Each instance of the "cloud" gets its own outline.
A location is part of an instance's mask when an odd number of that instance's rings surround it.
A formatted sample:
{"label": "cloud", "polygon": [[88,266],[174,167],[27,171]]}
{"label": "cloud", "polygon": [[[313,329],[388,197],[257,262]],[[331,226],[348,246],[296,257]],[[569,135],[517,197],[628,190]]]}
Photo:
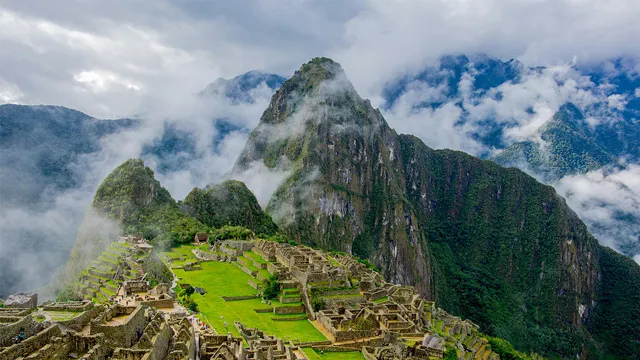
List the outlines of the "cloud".
{"label": "cloud", "polygon": [[[146,147],[160,140],[168,127],[179,129],[192,141],[194,152],[185,157],[181,169],[167,172],[156,171],[156,177],[171,193],[175,199],[182,199],[195,187],[202,188],[209,184],[218,182],[231,170],[235,160],[243,148],[249,134],[248,128],[254,127],[268,102],[272,91],[260,86],[249,94],[255,99],[254,104],[234,103],[223,97],[200,96],[188,93],[177,93],[163,101],[163,92],[144,101],[145,109],[139,113],[139,125],[101,138],[98,151],[83,155],[68,165],[68,169],[79,182],[77,186],[63,192],[48,190],[41,200],[29,207],[19,204],[5,204],[0,210],[0,270],[10,271],[11,282],[5,282],[4,273],[0,281],[1,294],[11,291],[32,289],[47,284],[57,268],[66,262],[80,225],[100,183],[114,168],[129,158],[144,157],[147,166],[156,168],[162,159],[144,152]],[[13,182],[30,174],[29,168],[21,165],[31,163],[36,153],[22,153],[3,151],[0,155],[0,163],[4,163],[0,179]],[[35,190],[41,184],[29,182],[28,176],[14,188],[27,194]],[[253,187],[257,197],[265,201],[273,190],[268,188]],[[235,130],[221,132],[216,125],[221,121],[227,121],[235,125]],[[249,179],[254,184],[259,183],[258,173]],[[268,174],[262,174],[265,178],[269,178]]]}
{"label": "cloud", "polygon": [[[453,147],[477,154],[486,150],[469,134],[485,131],[481,119],[493,118],[510,124],[507,141],[529,140],[563,101],[572,100],[584,105],[603,95],[570,70],[571,62],[594,63],[618,56],[640,57],[640,44],[636,40],[640,25],[636,18],[640,3],[634,0],[607,2],[596,0],[408,0],[404,1],[370,0],[343,1],[279,0],[249,0],[206,2],[174,2],[166,0],[147,2],[89,2],[77,0],[43,1],[4,0],[0,8],[0,102],[18,102],[26,104],[55,104],[75,108],[99,118],[138,116],[145,120],[139,129],[124,131],[103,139],[100,152],[81,158],[72,168],[86,180],[77,190],[55,196],[45,207],[34,212],[14,207],[0,210],[3,226],[16,226],[15,232],[35,223],[63,244],[59,249],[69,248],[75,225],[88,206],[97,185],[120,161],[140,155],[144,147],[161,137],[166,126],[174,126],[192,135],[197,155],[181,171],[157,175],[177,199],[194,187],[206,185],[229,171],[248,134],[240,130],[223,135],[213,126],[216,118],[227,117],[242,129],[254,127],[269,98],[261,95],[254,105],[234,107],[223,100],[200,101],[190,97],[218,77],[230,77],[255,68],[288,75],[313,56],[327,55],[341,63],[360,94],[380,104],[380,89],[390,78],[417,71],[448,53],[484,53],[505,59],[516,58],[529,65],[552,65],[547,71],[527,74],[521,84],[505,84],[494,92],[472,100],[469,84],[475,74],[469,73],[458,86],[470,122],[460,125],[461,110],[455,103],[446,103],[434,110],[413,110],[416,102],[442,98],[442,88],[429,89],[417,84],[385,115],[400,132],[415,133],[433,147]],[[634,197],[610,184],[624,181],[608,175],[602,180],[587,179],[584,184],[613,187],[626,205]],[[606,101],[614,109],[628,99],[612,97]],[[588,120],[594,125],[607,117],[595,113]],[[575,207],[590,201],[574,194]],[[24,264],[38,263],[25,254]],[[30,219],[25,224],[14,219]],[[151,165],[158,159],[146,158]],[[212,139],[221,136],[214,145]]]}
{"label": "cloud", "polygon": [[247,186],[255,194],[258,201],[262,208],[266,208],[272,195],[278,188],[292,173],[292,172],[286,164],[286,159],[283,159],[280,166],[275,168],[269,168],[261,161],[251,162],[243,171],[231,173],[230,178],[244,182]]}
{"label": "cloud", "polygon": [[638,219],[640,219],[640,165],[632,164],[623,169],[604,169],[593,171],[583,175],[566,176],[553,185],[560,194],[566,198],[568,203],[587,224],[601,243],[623,252],[636,255],[640,249],[637,249],[640,233]]}

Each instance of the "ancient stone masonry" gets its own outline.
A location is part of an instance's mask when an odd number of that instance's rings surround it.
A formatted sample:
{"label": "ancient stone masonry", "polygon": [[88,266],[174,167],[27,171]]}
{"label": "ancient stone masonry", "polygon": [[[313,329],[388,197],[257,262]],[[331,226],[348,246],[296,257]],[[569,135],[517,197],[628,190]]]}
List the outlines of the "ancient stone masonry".
{"label": "ancient stone masonry", "polygon": [[35,321],[34,321],[29,309],[14,309],[0,308],[0,350],[13,344],[13,339],[21,333],[27,338],[37,333],[43,329],[43,325]]}
{"label": "ancient stone masonry", "polygon": [[[87,315],[93,317],[77,330],[64,325],[65,321],[46,321],[42,324],[31,320],[31,314],[10,309],[0,309],[0,312],[24,320],[11,323],[0,323],[0,340],[14,337],[19,331],[24,335],[22,339],[0,344],[0,360],[28,359],[33,360],[66,360],[70,358],[88,360],[118,359],[123,360],[195,360],[197,348],[194,328],[187,318],[179,313],[166,314],[145,306],[125,307],[117,305],[109,307],[100,305],[90,308],[74,319]],[[83,302],[47,304],[48,311],[61,311],[61,309],[76,309],[84,306]]]}
{"label": "ancient stone masonry", "polygon": [[[35,310],[31,309],[38,297],[22,294],[13,298],[25,308],[0,308],[0,360],[27,359],[55,360],[73,358],[89,360],[117,359],[124,360],[192,360],[199,359],[259,360],[302,360],[308,358],[300,346],[311,347],[319,351],[360,351],[369,360],[424,360],[443,357],[449,351],[455,350],[459,359],[498,360],[474,324],[451,315],[420,297],[415,288],[388,283],[374,270],[349,255],[328,253],[307,247],[260,240],[238,241],[234,240],[216,241],[207,251],[202,247],[192,250],[198,260],[182,265],[183,270],[198,269],[201,261],[228,261],[251,276],[249,282],[256,290],[254,295],[222,296],[223,301],[242,301],[260,298],[261,292],[277,280],[277,300],[261,300],[265,306],[253,310],[262,313],[273,313],[272,321],[310,321],[328,340],[300,343],[293,333],[292,340],[280,340],[256,328],[248,328],[239,322],[233,322],[241,337],[220,334],[187,315],[175,302],[175,294],[168,283],[162,283],[151,289],[147,277],[134,255],[144,254],[132,244],[140,244],[141,240],[129,236],[120,243],[112,244],[82,276],[86,296],[94,297],[93,301],[47,302]],[[105,280],[108,271],[113,280]],[[205,289],[197,288],[199,294],[205,293]],[[94,305],[95,300],[104,304]]]}
{"label": "ancient stone masonry", "polygon": [[[283,284],[291,282],[298,287],[309,318],[314,319],[330,334],[334,343],[347,347],[349,343],[368,344],[373,346],[363,351],[369,359],[424,359],[444,357],[445,349],[454,347],[460,358],[496,359],[497,355],[489,349],[486,339],[482,338],[474,324],[451,315],[422,298],[414,287],[388,284],[381,275],[350,255],[330,254],[307,247],[257,240],[252,251],[268,261],[267,270],[272,274],[278,274]],[[386,338],[401,338],[416,339],[414,347],[405,347],[400,351],[390,348],[390,339],[384,346],[380,346]],[[312,310],[311,302],[322,305],[319,311]],[[397,357],[388,357],[392,350]]]}
{"label": "ancient stone masonry", "polygon": [[122,286],[122,288],[124,291],[124,295],[126,296],[130,295],[134,293],[145,293],[150,290],[149,289],[149,282],[144,280],[133,280],[129,281],[125,281]]}
{"label": "ancient stone masonry", "polygon": [[[243,324],[236,322],[235,325],[242,337],[242,338],[235,338],[230,335],[216,335],[209,333],[201,334],[200,339],[200,360],[216,359],[233,360],[308,360],[299,347],[272,336],[267,335],[263,332],[257,329],[246,328]],[[241,344],[243,337],[248,345],[247,349]]]}
{"label": "ancient stone masonry", "polygon": [[43,304],[42,308],[46,311],[58,311],[81,312],[88,311],[94,307],[94,302],[87,300],[81,301],[56,302],[48,302]]}

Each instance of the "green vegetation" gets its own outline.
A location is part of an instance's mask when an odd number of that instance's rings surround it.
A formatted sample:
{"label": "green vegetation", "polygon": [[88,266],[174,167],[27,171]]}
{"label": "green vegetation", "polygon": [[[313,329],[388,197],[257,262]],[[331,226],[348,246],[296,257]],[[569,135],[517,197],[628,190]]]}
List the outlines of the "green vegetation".
{"label": "green vegetation", "polygon": [[244,240],[252,238],[255,236],[254,232],[251,230],[241,226],[225,225],[221,227],[212,231],[210,237],[210,241],[220,240],[235,239]]}
{"label": "green vegetation", "polygon": [[278,281],[278,277],[273,275],[271,276],[270,276],[267,283],[262,292],[262,297],[267,300],[271,300],[276,298],[277,297],[280,290],[280,284]]}
{"label": "green vegetation", "polygon": [[82,297],[74,290],[73,286],[67,285],[58,293],[56,297],[56,301],[60,302],[71,301],[77,301],[82,300]]}
{"label": "green vegetation", "polygon": [[[235,337],[239,335],[232,322],[239,321],[249,327],[256,327],[268,333],[282,338],[297,339],[301,341],[322,341],[326,339],[307,319],[292,321],[273,321],[272,318],[276,317],[273,312],[263,313],[257,313],[253,310],[284,306],[299,306],[301,303],[287,304],[282,304],[275,299],[271,300],[272,306],[261,302],[256,291],[248,285],[248,281],[251,277],[235,266],[229,263],[215,262],[204,262],[200,271],[185,271],[181,269],[174,270],[181,284],[188,284],[194,287],[202,287],[206,291],[205,295],[194,293],[191,297],[197,304],[202,317],[206,321],[220,333],[232,332]],[[249,300],[225,301],[221,296],[257,296]],[[186,253],[183,248],[177,248],[172,250]],[[285,317],[296,317],[295,313]]]}
{"label": "green vegetation", "polygon": [[617,253],[610,248],[602,247],[600,261],[601,279],[597,302],[599,303],[589,325],[596,339],[601,342],[605,353],[614,355],[619,359],[635,359],[640,352],[640,269],[634,261]]}
{"label": "green vegetation", "polygon": [[353,351],[349,352],[342,352],[334,351],[336,352],[328,351],[322,351],[316,352],[313,348],[309,347],[302,348],[302,349],[306,356],[311,360],[363,360],[365,359],[361,352],[357,352]]}
{"label": "green vegetation", "polygon": [[[456,349],[452,348],[453,349],[448,349],[445,354],[444,360],[457,360],[458,358],[457,352]],[[503,359],[501,356],[501,360]]]}
{"label": "green vegetation", "polygon": [[501,360],[531,360],[544,359],[536,354],[529,355],[525,354],[514,349],[512,345],[507,341],[499,338],[491,337],[487,337],[489,344],[490,349],[495,352],[499,355]]}
{"label": "green vegetation", "polygon": [[47,312],[43,312],[53,321],[63,321],[70,320],[80,315],[82,313],[78,312],[56,311],[45,311]]}
{"label": "green vegetation", "polygon": [[182,204],[183,210],[201,222],[212,228],[220,228],[227,225],[239,226],[250,229],[254,232],[269,235],[274,235],[277,229],[270,216],[263,212],[254,195],[242,182],[234,180],[228,180],[219,184],[211,185],[204,189],[195,188],[188,195]]}

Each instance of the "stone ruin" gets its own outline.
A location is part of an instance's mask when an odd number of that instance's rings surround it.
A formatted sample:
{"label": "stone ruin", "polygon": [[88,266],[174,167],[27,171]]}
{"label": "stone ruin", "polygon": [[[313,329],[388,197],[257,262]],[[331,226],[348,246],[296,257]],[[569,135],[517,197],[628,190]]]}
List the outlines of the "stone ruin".
{"label": "stone ruin", "polygon": [[145,280],[129,280],[124,282],[121,287],[123,291],[124,296],[128,296],[137,293],[145,293],[149,291],[150,287],[149,282]]}
{"label": "stone ruin", "polygon": [[[256,328],[247,328],[242,324],[236,321],[235,325],[243,337],[234,338],[231,334],[225,335],[215,335],[211,333],[205,333],[200,335],[200,360],[218,359],[229,360],[309,360],[298,346],[286,342],[273,336],[268,335]],[[246,349],[242,343],[243,338],[244,338],[248,345]]]}
{"label": "stone ruin", "polygon": [[[267,269],[271,274],[278,275],[281,283],[299,287],[309,318],[316,320],[332,338],[332,342],[372,345],[366,352],[369,359],[420,359],[443,358],[446,344],[456,344],[457,354],[485,359],[496,359],[497,355],[490,350],[486,340],[479,335],[477,326],[447,313],[421,297],[414,287],[387,283],[380,274],[350,255],[332,254],[302,246],[296,246],[257,239],[252,250],[267,262]],[[379,346],[383,338],[389,337],[417,339],[414,346],[404,348],[399,352],[386,346]],[[321,299],[324,308],[315,312],[310,303],[312,298]],[[397,352],[399,357],[388,357],[391,350]]]}
{"label": "stone ruin", "polygon": [[[65,360],[70,358],[88,360],[118,359],[123,360],[178,360],[195,359],[197,347],[193,325],[184,317],[171,318],[167,315],[145,306],[131,307],[116,306],[106,307],[101,305],[87,309],[74,320],[79,323],[86,320],[86,324],[77,331],[58,322],[47,321],[40,323],[33,321],[28,310],[0,309],[0,360],[28,359],[35,360]],[[51,309],[69,311],[86,309],[84,302],[71,302],[46,305]],[[17,343],[10,342],[10,336],[19,331],[24,332],[24,339]]]}
{"label": "stone ruin", "polygon": [[4,303],[4,307],[9,308],[22,308],[33,309],[37,307],[38,301],[38,295],[35,293],[21,292],[8,296]]}
{"label": "stone ruin", "polygon": [[198,245],[204,244],[208,242],[209,236],[207,233],[196,233],[194,237],[194,242],[197,246]]}

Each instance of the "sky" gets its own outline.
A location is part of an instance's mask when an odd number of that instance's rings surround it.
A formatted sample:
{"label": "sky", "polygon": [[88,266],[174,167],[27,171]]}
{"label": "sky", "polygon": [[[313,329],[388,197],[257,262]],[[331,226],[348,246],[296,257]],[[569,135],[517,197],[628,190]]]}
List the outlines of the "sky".
{"label": "sky", "polygon": [[[327,56],[340,63],[357,91],[375,106],[381,105],[381,89],[389,80],[418,71],[447,53],[484,54],[506,60],[514,58],[529,66],[549,66],[542,76],[533,76],[519,86],[505,87],[506,101],[498,104],[486,101],[472,108],[479,114],[490,112],[519,119],[519,125],[510,135],[513,141],[529,138],[567,99],[587,103],[595,93],[571,72],[569,64],[594,64],[616,57],[640,58],[639,0],[245,0],[223,1],[185,0],[181,1],[103,0],[3,0],[0,4],[0,103],[51,104],[77,109],[97,118],[145,117],[143,130],[125,132],[103,139],[102,151],[80,159],[74,170],[88,175],[81,187],[52,199],[48,210],[34,214],[21,209],[0,209],[0,231],[36,222],[72,244],[74,232],[100,181],[117,165],[128,158],[139,156],[144,145],[158,139],[167,123],[194,134],[198,155],[185,170],[158,176],[176,199],[182,199],[194,187],[218,181],[231,169],[249,134],[245,131],[233,131],[214,146],[210,140],[217,135],[210,125],[211,115],[229,118],[246,129],[255,127],[271,96],[268,89],[257,89],[255,103],[235,105],[224,99],[213,99],[203,104],[193,96],[219,77],[230,78],[253,69],[289,77],[302,64],[317,56]],[[555,186],[563,196],[573,195],[568,203],[583,216],[590,216],[597,220],[612,215],[590,206],[593,202],[619,204],[640,217],[640,194],[634,175],[640,168],[633,167],[625,171],[605,174],[597,171],[577,178],[564,179]],[[401,132],[415,133],[432,147],[460,149],[476,155],[482,150],[465,132],[455,127],[456,109],[446,105],[434,112],[414,113],[406,110],[415,99],[405,99],[407,106],[388,110],[384,117]],[[265,205],[273,184],[258,179],[278,181],[283,177],[257,165],[243,177]],[[550,84],[549,79],[567,78],[561,86]],[[534,105],[535,117],[523,111]],[[433,89],[418,96],[437,96]],[[153,167],[154,158],[146,161]]]}
{"label": "sky", "polygon": [[288,76],[304,62],[315,56],[328,56],[341,63],[358,91],[364,96],[374,98],[381,84],[395,75],[416,69],[446,53],[484,53],[505,59],[516,58],[530,65],[554,65],[571,61],[595,62],[616,56],[640,54],[640,43],[635,41],[640,29],[636,16],[640,11],[640,3],[633,0],[326,0],[153,1],[88,1],[84,0],[36,1],[6,0],[0,4],[0,101],[33,104],[57,104],[77,109],[102,118],[126,116],[173,97],[196,92],[218,77],[231,77],[250,70],[257,69]]}

